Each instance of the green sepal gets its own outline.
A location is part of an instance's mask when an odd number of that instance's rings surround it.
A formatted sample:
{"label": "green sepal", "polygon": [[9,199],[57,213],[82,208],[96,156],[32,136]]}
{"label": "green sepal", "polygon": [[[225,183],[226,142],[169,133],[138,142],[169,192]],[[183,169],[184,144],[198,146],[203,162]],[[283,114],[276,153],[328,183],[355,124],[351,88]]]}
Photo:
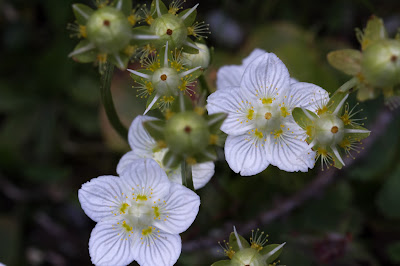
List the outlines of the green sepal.
{"label": "green sepal", "polygon": [[[146,79],[137,75],[136,75],[132,73],[130,73],[131,78],[136,82],[139,83],[143,83]],[[150,75],[154,74],[153,73],[151,70],[141,69],[136,69],[135,71],[145,74]]]}
{"label": "green sepal", "polygon": [[209,46],[210,54],[210,61],[209,66],[213,65],[215,58],[215,50],[214,46],[210,47]]}
{"label": "green sepal", "polygon": [[[343,165],[338,158],[334,153],[332,149],[331,148],[327,148],[327,150],[332,157],[333,161],[333,166],[338,169],[342,169]],[[340,156],[341,156],[342,159],[343,157],[340,153],[340,149],[337,147],[336,147],[338,151]]]}
{"label": "green sepal", "polygon": [[[114,7],[117,8],[119,4],[120,5],[120,9],[119,10],[125,14],[127,16],[129,16],[131,14],[132,6],[132,0],[115,0],[113,4]],[[122,3],[119,3],[120,2]]]}
{"label": "green sepal", "polygon": [[375,16],[372,16],[367,23],[366,27],[363,32],[361,40],[359,36],[359,40],[361,44],[362,50],[364,50],[369,46],[379,40],[387,39],[388,35],[384,25],[383,20]]}
{"label": "green sepal", "polygon": [[81,25],[86,25],[87,21],[94,11],[93,9],[86,5],[82,4],[73,4],[72,6],[73,12],[75,16],[77,23]]}
{"label": "green sepal", "polygon": [[164,131],[166,122],[162,120],[153,120],[151,121],[147,121],[143,123],[143,125],[146,130],[150,135],[151,137],[157,141],[159,140],[163,140],[165,139],[164,135]]}
{"label": "green sepal", "polygon": [[[152,93],[147,99],[146,104],[146,110],[148,107],[154,99],[156,97],[156,93]],[[149,110],[153,110],[157,108],[159,106],[159,102],[160,100],[158,99]]]}
{"label": "green sepal", "polygon": [[[150,27],[146,26],[140,26],[132,29],[132,36],[137,35],[154,35],[154,33],[150,31]],[[146,45],[150,43],[152,43],[153,40],[139,39],[132,38],[131,43],[132,44],[139,46]]]}
{"label": "green sepal", "polygon": [[[279,246],[281,246],[278,244],[271,244],[264,247],[263,248],[259,253],[259,254],[264,255],[268,254],[270,252]],[[283,246],[273,254],[267,258],[266,263],[269,264],[273,263],[280,255],[283,250]]]}
{"label": "green sepal", "polygon": [[171,111],[175,113],[178,113],[186,111],[193,110],[193,104],[189,96],[183,93],[179,93],[179,95],[175,100],[171,106]]}
{"label": "green sepal", "polygon": [[[184,21],[185,26],[188,27],[192,26],[194,23],[196,19],[197,14],[197,10],[194,10]],[[188,12],[189,12],[190,9],[185,9],[185,10],[179,13],[178,17],[182,17],[184,15]]]}
{"label": "green sepal", "polygon": [[361,66],[362,54],[360,51],[353,49],[341,49],[343,50],[339,50],[328,53],[327,58],[329,63],[335,68],[345,73],[346,74],[354,76],[361,72]]}
{"label": "green sepal", "polygon": [[194,80],[198,78],[198,77],[204,73],[204,69],[202,68],[200,68],[198,69],[190,74],[189,73],[190,79],[190,80]]}
{"label": "green sepal", "polygon": [[[181,47],[183,47],[183,50],[182,51],[186,53],[193,54],[198,54],[199,52],[199,50],[190,46],[189,46],[185,44]],[[192,44],[196,45],[194,41],[193,41],[189,38],[187,38],[186,41]]]}
{"label": "green sepal", "polygon": [[[153,0],[151,4],[150,14],[154,14],[154,18],[157,18],[158,16],[156,9],[156,0]],[[161,14],[163,15],[168,13],[168,9],[165,5],[161,0],[159,0],[159,6]]]}
{"label": "green sepal", "polygon": [[212,161],[216,161],[217,157],[217,155],[213,146],[208,146],[205,150],[201,152],[194,155],[194,157],[197,163],[202,163]]}
{"label": "green sepal", "polygon": [[365,133],[345,133],[345,136],[343,137],[353,140],[361,141],[363,139],[367,138],[370,134],[369,130],[363,127],[358,125],[354,125],[350,124],[345,126],[345,129],[350,129],[361,130],[368,131]]}
{"label": "green sepal", "polygon": [[[73,59],[81,63],[87,63],[96,61],[97,57],[97,49],[94,48],[85,52],[72,56]],[[80,41],[74,49],[73,51],[77,50],[90,44],[90,41],[86,39],[81,41]]]}
{"label": "green sepal", "polygon": [[229,260],[222,260],[218,261],[212,264],[211,266],[229,266],[231,265],[231,261]]}
{"label": "green sepal", "polygon": [[[122,53],[114,54],[110,54],[108,57],[111,63],[118,67],[121,70],[126,70],[130,57],[125,54],[121,52]],[[119,59],[116,57],[119,56]]]}
{"label": "green sepal", "polygon": [[315,119],[319,118],[318,117],[315,113],[306,109],[302,110],[304,109],[297,107],[292,111],[292,115],[295,121],[302,129],[306,129],[307,126],[311,126],[314,122],[303,112],[306,112],[312,117]]}
{"label": "green sepal", "polygon": [[227,138],[228,135],[225,133],[221,131],[218,134],[217,132],[218,140],[216,144],[216,146],[220,147],[224,147],[225,146],[225,142]]}
{"label": "green sepal", "polygon": [[357,100],[362,102],[367,100],[374,99],[377,97],[378,97],[379,93],[377,89],[367,84],[363,83],[359,83],[357,86]]}
{"label": "green sepal", "polygon": [[162,162],[165,167],[171,169],[175,168],[179,166],[183,159],[182,157],[176,154],[171,151],[168,151],[165,155]]}
{"label": "green sepal", "polygon": [[[233,248],[231,249],[234,250],[236,252],[240,251],[238,243],[236,236],[234,232],[231,232],[229,239],[229,246]],[[250,246],[250,245],[245,238],[238,234],[239,240],[240,238],[240,243],[241,243],[243,248],[249,248]]]}
{"label": "green sepal", "polygon": [[[341,102],[349,93],[347,92],[342,92],[338,90],[332,95],[327,105],[327,108],[329,113],[333,113]],[[342,112],[343,107],[344,109],[345,104],[342,104],[342,106],[337,114],[340,115]]]}
{"label": "green sepal", "polygon": [[225,113],[214,113],[216,114],[209,115],[205,117],[207,121],[208,127],[209,125],[209,130],[211,134],[216,134],[220,132],[220,128],[224,121],[227,117],[228,115]]}

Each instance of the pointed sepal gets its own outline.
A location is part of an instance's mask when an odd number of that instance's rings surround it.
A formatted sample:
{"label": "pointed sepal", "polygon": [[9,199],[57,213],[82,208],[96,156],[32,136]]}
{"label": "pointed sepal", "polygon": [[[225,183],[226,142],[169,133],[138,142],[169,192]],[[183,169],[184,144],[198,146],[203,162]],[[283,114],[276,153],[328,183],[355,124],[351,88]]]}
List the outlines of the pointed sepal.
{"label": "pointed sepal", "polygon": [[93,9],[86,5],[82,4],[73,4],[72,6],[75,17],[78,24],[82,25],[86,25],[87,21],[94,11]]}
{"label": "pointed sepal", "polygon": [[146,130],[151,136],[153,138],[158,141],[159,140],[164,140],[165,138],[164,134],[165,128],[165,121],[161,120],[153,120],[151,121],[147,121],[143,123],[144,126]]}
{"label": "pointed sepal", "polygon": [[[93,62],[96,60],[97,56],[97,49],[95,49],[94,45],[91,44],[90,41],[85,39],[79,42],[74,49],[70,54],[70,55],[74,60],[79,62],[82,63],[86,63]],[[86,49],[86,48],[90,48],[91,49]],[[78,52],[81,51],[83,52]]]}
{"label": "pointed sepal", "polygon": [[335,51],[328,53],[327,58],[329,63],[335,68],[345,73],[346,74],[354,76],[361,72],[361,66],[362,54],[360,51],[352,49],[345,49],[341,50]]}
{"label": "pointed sepal", "polygon": [[219,133],[221,127],[224,121],[227,117],[227,114],[225,113],[214,113],[216,114],[209,115],[205,117],[207,121],[208,127],[209,125],[209,130],[211,134],[215,134]]}
{"label": "pointed sepal", "polygon": [[319,117],[313,112],[305,109],[304,109],[297,107],[292,111],[292,115],[295,121],[302,129],[307,130],[305,129],[309,126],[312,126],[314,122],[313,121]]}
{"label": "pointed sepal", "polygon": [[165,155],[163,159],[163,164],[166,168],[173,169],[179,166],[183,159],[182,157],[170,151],[168,151]]}
{"label": "pointed sepal", "polygon": [[132,10],[132,0],[115,0],[113,4],[113,5],[116,9],[121,11],[122,12],[127,16],[129,16]]}
{"label": "pointed sepal", "polygon": [[[266,260],[267,265],[270,264],[271,264],[276,260],[277,260],[281,253],[282,253],[283,249],[284,244],[271,244],[264,247],[263,248],[260,252],[260,254],[267,257]],[[273,253],[270,252],[274,251]],[[270,255],[268,256],[267,256],[268,254]],[[272,253],[270,254],[268,253]]]}
{"label": "pointed sepal", "polygon": [[[229,246],[231,246],[233,251],[238,252],[240,250],[238,241],[236,236],[234,232],[231,232],[229,239]],[[243,248],[249,248],[250,246],[250,245],[246,239],[240,235],[238,235],[239,239],[240,239],[240,243]]]}

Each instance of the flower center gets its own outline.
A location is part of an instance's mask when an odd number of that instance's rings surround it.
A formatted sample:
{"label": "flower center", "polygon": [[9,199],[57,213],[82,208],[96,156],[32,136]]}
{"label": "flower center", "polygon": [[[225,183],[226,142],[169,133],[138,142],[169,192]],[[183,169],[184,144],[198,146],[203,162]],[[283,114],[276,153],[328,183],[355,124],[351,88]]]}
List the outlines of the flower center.
{"label": "flower center", "polygon": [[336,115],[325,113],[318,118],[315,122],[315,137],[318,144],[332,146],[330,145],[335,145],[339,143],[343,140],[344,134],[344,124],[342,120],[338,117]]}
{"label": "flower center", "polygon": [[166,35],[167,34],[168,35],[172,35],[173,31],[171,29],[167,29]]}
{"label": "flower center", "polygon": [[164,75],[160,75],[162,76],[160,77],[162,81],[166,81],[167,79],[167,75],[166,74],[162,74]]}
{"label": "flower center", "polygon": [[108,27],[109,25],[110,27],[110,21],[108,20],[104,20],[103,23],[103,25]]}
{"label": "flower center", "polygon": [[172,68],[166,67],[165,68],[161,68],[156,70],[153,75],[151,81],[155,90],[157,94],[159,94],[163,96],[177,96],[178,94],[178,88],[181,84],[181,80],[176,70]]}
{"label": "flower center", "polygon": [[331,129],[331,132],[334,134],[336,134],[338,131],[339,130],[337,126],[333,126]]}

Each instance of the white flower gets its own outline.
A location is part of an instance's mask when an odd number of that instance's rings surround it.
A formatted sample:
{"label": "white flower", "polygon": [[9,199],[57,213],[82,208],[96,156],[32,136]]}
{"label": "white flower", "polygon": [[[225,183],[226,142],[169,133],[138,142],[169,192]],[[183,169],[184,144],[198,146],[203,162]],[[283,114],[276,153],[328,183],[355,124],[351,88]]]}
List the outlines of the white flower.
{"label": "white flower", "polygon": [[291,80],[287,68],[275,54],[257,49],[247,58],[243,62],[243,66],[225,66],[219,70],[217,82],[218,90],[209,96],[207,108],[210,114],[221,112],[228,113],[228,117],[220,129],[229,135],[225,144],[225,153],[227,161],[232,170],[243,175],[253,175],[261,172],[271,164],[281,169],[289,172],[298,171],[306,171],[314,166],[314,159],[315,153],[307,147],[305,131],[296,124],[291,114],[292,110],[296,107],[302,107],[312,110],[316,110],[319,103],[328,95],[326,91],[315,85]]}
{"label": "white flower", "polygon": [[126,265],[135,260],[141,265],[173,265],[177,260],[181,251],[181,240],[179,234],[185,231],[192,223],[197,215],[200,203],[200,199],[195,193],[183,186],[169,181],[165,173],[153,159],[143,159],[135,161],[125,168],[120,177],[110,176],[101,176],[83,184],[79,192],[79,200],[84,211],[89,217],[97,223],[91,234],[89,242],[89,250],[92,261],[95,265]]}
{"label": "white flower", "polygon": [[[152,158],[162,167],[171,181],[177,183],[182,184],[181,166],[174,169],[171,169],[164,166],[162,162],[165,155],[168,149],[156,142],[145,129],[142,122],[158,119],[147,116],[137,116],[133,121],[129,129],[128,140],[132,150],[122,157],[117,167],[117,172],[118,174],[122,173],[125,167],[135,160],[145,158]],[[204,163],[194,164],[192,167],[193,184],[195,189],[199,189],[206,185],[214,174],[214,169],[215,167],[213,162],[206,162]]]}

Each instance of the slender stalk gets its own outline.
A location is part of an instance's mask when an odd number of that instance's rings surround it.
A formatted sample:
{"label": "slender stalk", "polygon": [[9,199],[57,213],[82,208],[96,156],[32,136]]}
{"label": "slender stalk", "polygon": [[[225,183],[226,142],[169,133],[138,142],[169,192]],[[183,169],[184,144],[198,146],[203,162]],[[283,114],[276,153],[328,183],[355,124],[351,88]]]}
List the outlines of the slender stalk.
{"label": "slender stalk", "polygon": [[358,79],[355,77],[351,79],[342,85],[338,90],[338,92],[348,92],[348,91],[356,86],[358,82]]}
{"label": "slender stalk", "polygon": [[198,78],[200,85],[202,90],[208,93],[212,93],[212,91],[210,91],[210,89],[204,75],[205,74],[201,74]]}
{"label": "slender stalk", "polygon": [[187,160],[183,160],[181,164],[182,182],[182,184],[193,191],[195,190],[194,188],[192,174],[192,166],[185,161]]}
{"label": "slender stalk", "polygon": [[108,119],[113,127],[123,139],[127,140],[128,131],[126,127],[122,123],[119,118],[114,105],[110,88],[111,88],[111,82],[114,70],[114,66],[107,61],[105,69],[104,74],[101,75],[101,83],[100,90],[101,98],[105,111],[107,115]]}

